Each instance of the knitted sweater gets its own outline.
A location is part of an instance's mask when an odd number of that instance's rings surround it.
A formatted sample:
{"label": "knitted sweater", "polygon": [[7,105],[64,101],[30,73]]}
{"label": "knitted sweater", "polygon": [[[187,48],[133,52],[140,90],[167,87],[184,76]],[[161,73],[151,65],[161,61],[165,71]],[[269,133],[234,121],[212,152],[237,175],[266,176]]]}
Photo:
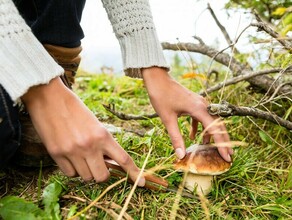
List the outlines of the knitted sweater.
{"label": "knitted sweater", "polygon": [[[62,74],[64,71],[50,56],[34,36],[29,28],[18,12],[11,0],[0,0],[0,72],[0,83],[9,94],[13,101],[17,101],[24,94],[33,86],[47,83],[52,79]],[[102,0],[104,6],[106,10],[121,48],[125,73],[131,77],[141,77],[141,68],[156,66],[169,68],[164,58],[161,46],[158,40],[153,22],[149,4],[147,0]]]}

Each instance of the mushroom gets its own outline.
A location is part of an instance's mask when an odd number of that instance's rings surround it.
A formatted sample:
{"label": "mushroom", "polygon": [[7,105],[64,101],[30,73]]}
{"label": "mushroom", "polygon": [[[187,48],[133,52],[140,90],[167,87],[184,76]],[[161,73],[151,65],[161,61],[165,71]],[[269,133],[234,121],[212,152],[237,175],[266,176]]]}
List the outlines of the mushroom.
{"label": "mushroom", "polygon": [[190,146],[190,147],[186,149],[186,156],[182,159],[175,162],[174,167],[179,170],[186,172],[186,178],[184,187],[192,192],[195,188],[197,193],[202,195],[207,195],[211,191],[212,185],[213,176],[222,174],[230,169],[232,163],[224,160],[220,155],[218,151],[217,147],[210,145],[203,145],[195,144]]}

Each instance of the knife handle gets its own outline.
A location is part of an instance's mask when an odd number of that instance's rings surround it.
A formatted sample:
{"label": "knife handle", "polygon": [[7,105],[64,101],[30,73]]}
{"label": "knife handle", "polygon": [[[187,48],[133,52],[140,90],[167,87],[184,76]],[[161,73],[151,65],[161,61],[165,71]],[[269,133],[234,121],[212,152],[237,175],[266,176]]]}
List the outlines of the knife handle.
{"label": "knife handle", "polygon": [[[156,190],[162,188],[158,186],[161,186],[167,188],[168,186],[168,182],[162,178],[159,177],[151,174],[148,174],[144,172],[143,175],[144,176],[146,181],[145,186],[147,188]],[[115,161],[111,159],[107,158],[105,158],[105,163],[107,167],[112,169],[117,170],[126,174],[122,167]],[[117,174],[113,172],[112,174]]]}

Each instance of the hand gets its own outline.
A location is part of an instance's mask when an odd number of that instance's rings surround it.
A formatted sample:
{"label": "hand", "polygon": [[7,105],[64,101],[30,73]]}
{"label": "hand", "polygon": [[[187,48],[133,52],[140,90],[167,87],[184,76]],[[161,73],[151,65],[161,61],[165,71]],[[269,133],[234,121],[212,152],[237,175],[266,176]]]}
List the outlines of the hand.
{"label": "hand", "polygon": [[[211,135],[214,138],[215,144],[226,143],[230,141],[225,125],[221,121],[219,124],[219,118],[210,115],[207,111],[208,102],[203,97],[190,91],[178,83],[169,76],[166,70],[158,67],[150,67],[142,70],[144,82],[149,95],[150,100],[155,110],[160,117],[169,134],[177,156],[181,160],[185,155],[185,147],[183,139],[179,129],[177,120],[180,115],[189,115],[192,119],[192,127],[190,136],[193,140],[197,131],[198,123],[201,122],[206,131],[203,140],[204,144],[209,143]],[[230,155],[233,155],[233,150],[228,147],[219,147],[218,150],[221,156],[227,161],[231,161]]]}
{"label": "hand", "polygon": [[[48,151],[51,156],[66,175],[72,177],[77,175],[81,176],[83,180],[88,181],[94,178],[97,182],[101,182],[107,180],[109,176],[109,172],[105,164],[104,159],[105,155],[113,159],[122,166],[125,171],[129,173],[130,178],[135,181],[139,173],[139,169],[134,163],[132,159],[114,139],[111,135],[96,118],[93,114],[74,93],[65,87],[59,78],[54,78],[48,85],[42,85],[30,88],[28,92],[22,97],[22,99],[31,117],[33,123],[36,129]],[[143,186],[146,179],[141,178],[138,185]]]}

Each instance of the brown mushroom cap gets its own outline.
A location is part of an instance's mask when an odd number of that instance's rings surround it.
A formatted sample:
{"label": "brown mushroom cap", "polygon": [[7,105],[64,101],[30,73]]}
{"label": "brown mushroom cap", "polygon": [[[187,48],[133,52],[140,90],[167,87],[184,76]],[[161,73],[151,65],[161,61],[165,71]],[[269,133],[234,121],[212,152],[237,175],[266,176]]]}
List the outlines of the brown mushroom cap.
{"label": "brown mushroom cap", "polygon": [[231,162],[228,162],[223,159],[220,155],[218,151],[217,147],[210,145],[201,145],[195,144],[186,149],[186,156],[182,159],[175,162],[174,167],[177,169],[185,171],[196,174],[205,175],[218,175],[223,173],[229,170],[232,164]]}

